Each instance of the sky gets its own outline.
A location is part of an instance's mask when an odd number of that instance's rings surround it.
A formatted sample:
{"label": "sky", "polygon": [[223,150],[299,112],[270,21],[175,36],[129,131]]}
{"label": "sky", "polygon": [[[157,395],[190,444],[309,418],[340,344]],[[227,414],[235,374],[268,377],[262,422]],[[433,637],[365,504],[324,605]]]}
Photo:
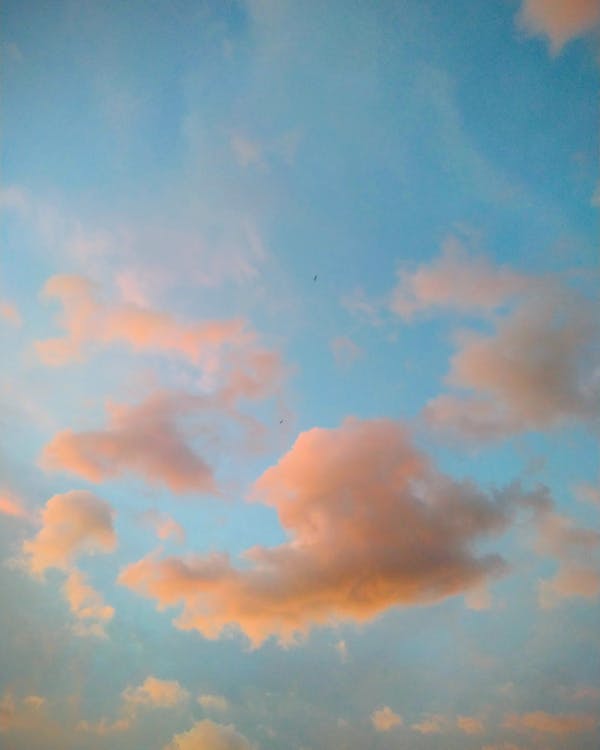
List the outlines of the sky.
{"label": "sky", "polygon": [[598,255],[600,0],[403,0],[302,2],[298,0],[4,0],[0,9],[0,592],[0,748],[9,750],[597,750],[600,738],[600,268]]}

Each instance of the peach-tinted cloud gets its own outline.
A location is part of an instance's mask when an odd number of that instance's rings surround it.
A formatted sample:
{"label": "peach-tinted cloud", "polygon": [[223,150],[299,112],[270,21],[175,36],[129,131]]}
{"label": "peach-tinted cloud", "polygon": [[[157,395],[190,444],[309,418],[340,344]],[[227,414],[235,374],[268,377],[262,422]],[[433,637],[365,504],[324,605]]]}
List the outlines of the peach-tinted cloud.
{"label": "peach-tinted cloud", "polygon": [[158,511],[154,509],[150,509],[142,514],[141,518],[143,523],[149,525],[154,531],[159,540],[164,541],[173,538],[178,544],[185,544],[186,536],[185,530],[182,525],[169,515]]}
{"label": "peach-tinted cloud", "polygon": [[129,717],[122,717],[111,721],[105,718],[100,719],[98,722],[90,722],[83,720],[78,723],[76,728],[79,731],[105,736],[115,733],[124,732],[128,731],[133,726],[133,720]]}
{"label": "peach-tinted cloud", "polygon": [[546,36],[550,40],[552,53],[558,53],[566,42],[591,30],[600,23],[600,0],[523,0],[517,19],[518,25],[529,34]]}
{"label": "peach-tinted cloud", "polygon": [[425,410],[425,416],[433,427],[478,440],[503,437],[523,431],[553,429],[576,421],[591,422],[600,415],[600,397],[595,345],[600,339],[595,307],[582,299],[576,300],[563,290],[548,285],[541,288],[507,317],[498,322],[492,335],[464,331],[458,338],[458,351],[452,358],[450,372],[446,379],[451,386],[471,392],[466,395],[442,395],[429,402]]}
{"label": "peach-tinted cloud", "polygon": [[600,533],[591,529],[576,527],[571,519],[553,513],[549,513],[542,516],[538,524],[538,534],[535,547],[538,554],[556,559],[559,563],[558,571],[553,578],[541,581],[539,585],[539,604],[544,609],[552,608],[560,604],[562,600],[575,597],[594,599],[600,596]]}
{"label": "peach-tinted cloud", "polygon": [[330,344],[331,350],[336,362],[340,366],[349,366],[364,355],[364,351],[349,337],[343,336],[334,338]]}
{"label": "peach-tinted cloud", "polygon": [[0,318],[11,325],[17,327],[21,325],[22,321],[21,315],[18,309],[14,304],[0,300]]}
{"label": "peach-tinted cloud", "polygon": [[440,734],[444,732],[448,726],[448,721],[446,717],[438,714],[434,714],[425,718],[421,721],[411,725],[411,729],[421,734],[427,735],[432,734]]}
{"label": "peach-tinted cloud", "polygon": [[476,735],[481,734],[485,731],[485,727],[483,721],[473,716],[458,716],[456,720],[457,727],[466,734],[471,735]]}
{"label": "peach-tinted cloud", "polygon": [[141,594],[156,599],[160,608],[184,604],[176,625],[183,629],[196,629],[211,639],[236,624],[256,646],[271,634],[288,643],[314,625],[348,620],[367,621],[391,606],[434,602],[469,590],[505,569],[501,557],[476,554],[472,547],[478,539],[505,531],[510,519],[505,503],[491,500],[470,482],[458,482],[439,474],[413,445],[406,427],[387,419],[365,421],[349,418],[337,430],[313,429],[300,435],[291,450],[257,480],[251,497],[275,508],[290,541],[274,548],[255,547],[245,552],[246,566],[237,568],[225,554],[165,558],[147,557],[123,569],[118,581]]}
{"label": "peach-tinted cloud", "polygon": [[252,743],[235,729],[234,725],[225,725],[216,723],[210,720],[204,720],[197,723],[188,731],[176,734],[163,750],[257,750],[257,746]]}
{"label": "peach-tinted cloud", "polygon": [[209,694],[202,694],[198,696],[197,701],[205,710],[223,712],[229,708],[229,703],[225,697],[221,695]]}
{"label": "peach-tinted cloud", "polygon": [[598,725],[598,718],[592,715],[576,713],[570,714],[555,714],[540,711],[523,714],[510,714],[505,717],[504,727],[521,732],[532,732],[562,736],[595,731]]}
{"label": "peach-tinted cloud", "polygon": [[73,614],[79,620],[73,631],[78,635],[106,638],[105,625],[114,617],[114,608],[106,604],[101,594],[87,583],[85,575],[80,570],[72,570],[69,575],[63,587],[63,592]]}
{"label": "peach-tinted cloud", "polygon": [[41,359],[46,365],[59,366],[82,359],[90,345],[127,344],[134,352],[155,352],[176,354],[198,366],[211,361],[223,346],[244,343],[251,334],[247,331],[245,322],[241,319],[205,321],[190,323],[178,320],[169,314],[131,303],[106,304],[100,300],[95,285],[84,277],[72,275],[59,275],[50,278],[44,287],[43,293],[45,297],[58,299],[64,309],[59,321],[65,330],[65,337],[36,341],[36,348]]}
{"label": "peach-tinted cloud", "polygon": [[22,500],[11,493],[5,490],[0,489],[0,514],[23,520],[32,521],[32,515],[28,509],[25,506]]}
{"label": "peach-tinted cloud", "polygon": [[589,685],[582,685],[572,688],[564,688],[560,691],[568,700],[575,701],[600,701],[600,687]]}
{"label": "peach-tinted cloud", "polygon": [[136,687],[128,687],[122,694],[123,700],[128,707],[133,707],[141,706],[153,708],[171,708],[184,703],[189,700],[189,692],[180,686],[179,681],[162,680],[153,676],[149,676],[142,684]]}
{"label": "peach-tinted cloud", "polygon": [[575,496],[579,501],[600,506],[600,487],[587,483],[582,482],[575,486],[574,491]]}
{"label": "peach-tinted cloud", "polygon": [[396,713],[388,706],[383,706],[383,707],[374,711],[371,715],[371,721],[375,729],[380,732],[388,732],[396,726],[402,725],[403,721],[402,717]]}
{"label": "peach-tinted cloud", "polygon": [[139,404],[133,406],[110,403],[108,407],[109,421],[106,429],[76,433],[69,429],[58,433],[44,449],[41,459],[42,466],[47,469],[67,471],[97,483],[125,474],[132,473],[165,485],[175,493],[217,491],[210,466],[188,445],[184,422],[189,413],[205,405],[204,397],[161,391],[153,394]]}
{"label": "peach-tinted cloud", "polygon": [[42,514],[42,527],[35,537],[23,543],[23,550],[27,557],[30,570],[35,574],[41,574],[48,568],[56,568],[67,570],[77,556],[84,553],[109,552],[114,550],[117,542],[113,524],[113,510],[107,502],[84,490],[74,490],[63,494],[56,494],[48,500]]}
{"label": "peach-tinted cloud", "polygon": [[234,134],[230,140],[231,149],[239,165],[245,167],[255,165],[259,166],[263,164],[262,151],[261,146],[256,142],[249,139],[241,134]]}
{"label": "peach-tinted cloud", "polygon": [[6,732],[16,729],[31,727],[34,722],[38,720],[46,705],[46,698],[36,695],[28,695],[21,699],[16,698],[12,689],[6,688],[0,698],[0,733]]}
{"label": "peach-tinted cloud", "polygon": [[390,309],[407,321],[417,313],[437,308],[453,309],[462,312],[488,313],[504,305],[513,298],[527,289],[531,282],[528,278],[516,273],[505,267],[496,267],[484,256],[470,256],[456,238],[450,238],[444,244],[441,256],[429,264],[422,265],[414,272],[400,270],[398,284],[392,294]]}

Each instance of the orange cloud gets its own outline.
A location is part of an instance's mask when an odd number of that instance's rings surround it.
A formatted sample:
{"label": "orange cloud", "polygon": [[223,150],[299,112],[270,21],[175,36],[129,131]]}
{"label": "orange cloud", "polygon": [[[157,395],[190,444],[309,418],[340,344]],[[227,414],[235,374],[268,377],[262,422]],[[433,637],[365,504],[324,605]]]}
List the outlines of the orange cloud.
{"label": "orange cloud", "polygon": [[47,469],[68,471],[95,483],[128,473],[138,474],[151,481],[160,482],[176,493],[193,492],[216,492],[216,487],[212,473],[208,464],[187,445],[184,423],[186,416],[209,403],[204,397],[161,391],[151,395],[144,401],[135,406],[108,404],[109,422],[106,429],[76,433],[71,430],[60,431],[43,450],[41,465]]}
{"label": "orange cloud", "polygon": [[430,402],[425,409],[425,415],[431,425],[478,441],[503,437],[523,431],[552,429],[577,421],[588,422],[600,415],[600,401],[594,363],[598,358],[593,348],[600,339],[597,317],[593,306],[552,285],[542,285],[507,317],[500,320],[492,334],[462,333],[458,338],[458,352],[453,356],[447,382],[458,389],[469,391],[467,395],[443,395]]}
{"label": "orange cloud", "polygon": [[538,527],[538,534],[536,542],[536,551],[541,555],[554,558],[559,561],[559,567],[555,576],[548,580],[541,581],[539,585],[539,602],[541,607],[547,609],[557,606],[563,599],[577,597],[596,599],[600,594],[600,532],[589,529],[576,527],[571,519],[552,513],[548,513],[541,517]]}
{"label": "orange cloud", "polygon": [[553,714],[542,711],[538,711],[525,714],[510,714],[505,717],[504,727],[522,732],[533,732],[563,736],[594,731],[598,725],[598,718],[592,715],[584,714]]}
{"label": "orange cloud", "polygon": [[187,732],[176,734],[164,750],[257,750],[257,746],[252,743],[235,729],[234,725],[223,725],[207,720],[198,722]]}
{"label": "orange cloud", "polygon": [[78,624],[75,630],[76,634],[84,636],[90,635],[102,638],[106,637],[105,628],[106,623],[114,617],[114,608],[105,604],[104,600],[101,594],[88,584],[83,573],[78,570],[72,570],[69,575],[63,587],[63,592],[72,612],[78,620]]}
{"label": "orange cloud", "polygon": [[592,30],[600,21],[600,0],[524,0],[517,18],[518,26],[531,35],[544,35],[550,40],[552,52],[556,54],[561,50],[565,43],[574,38]]}
{"label": "orange cloud", "polygon": [[424,719],[420,722],[411,725],[411,728],[418,733],[426,735],[433,734],[440,734],[447,728],[448,722],[447,718],[438,714],[433,714]]}
{"label": "orange cloud", "polygon": [[61,494],[57,494],[49,499],[42,513],[42,528],[34,538],[23,543],[23,550],[27,557],[31,573],[41,574],[48,568],[68,569],[74,559],[82,553],[109,552],[114,550],[117,542],[113,524],[113,511],[107,502],[84,490],[76,490]]}
{"label": "orange cloud", "polygon": [[226,698],[220,695],[206,694],[202,694],[198,696],[197,701],[205,710],[209,711],[214,710],[212,711],[224,712],[229,708],[229,704]]}
{"label": "orange cloud", "polygon": [[412,444],[406,427],[387,419],[365,421],[349,418],[337,430],[313,429],[300,435],[292,449],[256,482],[251,497],[275,508],[290,541],[274,548],[254,547],[245,552],[246,565],[236,568],[225,554],[165,558],[147,557],[126,567],[120,574],[119,583],[156,600],[160,608],[184,604],[176,625],[183,629],[196,629],[213,639],[233,625],[239,627],[256,647],[272,634],[287,643],[313,626],[347,620],[368,621],[391,606],[435,602],[481,585],[487,578],[504,570],[503,559],[494,555],[477,556],[472,547],[480,538],[502,532],[510,522],[506,504],[492,501],[472,483],[458,482],[439,474]]}
{"label": "orange cloud", "polygon": [[475,735],[483,733],[485,729],[483,722],[475,717],[469,716],[458,716],[456,720],[457,727],[466,734],[471,735]]}
{"label": "orange cloud", "polygon": [[402,725],[403,721],[402,717],[387,706],[383,706],[383,707],[374,711],[371,715],[371,721],[375,729],[380,732],[386,732],[397,726]]}
{"label": "orange cloud", "polygon": [[0,513],[15,518],[25,520],[31,520],[32,518],[31,514],[25,507],[21,499],[6,491],[0,490]]}
{"label": "orange cloud", "polygon": [[188,691],[181,687],[178,681],[161,680],[150,675],[142,684],[134,688],[129,686],[123,693],[122,696],[125,703],[130,707],[144,706],[154,708],[171,708],[176,706],[189,700],[189,695]]}
{"label": "orange cloud", "polygon": [[185,543],[186,536],[184,528],[177,521],[167,514],[151,509],[141,514],[142,522],[152,527],[158,539],[162,541],[172,538],[180,544]]}
{"label": "orange cloud", "polygon": [[246,343],[252,336],[242,319],[208,321],[189,323],[177,320],[171,315],[132,303],[124,303],[109,305],[99,301],[95,285],[84,277],[72,275],[58,275],[49,279],[43,290],[44,297],[58,299],[64,308],[59,321],[65,330],[65,337],[36,342],[36,349],[42,361],[47,365],[58,366],[82,359],[88,347],[93,344],[106,346],[115,343],[127,344],[133,351],[141,351],[177,354],[196,365],[209,364],[223,346]]}
{"label": "orange cloud", "polygon": [[14,304],[4,301],[0,301],[0,319],[2,319],[11,325],[17,327],[21,325],[22,321],[20,312]]}
{"label": "orange cloud", "polygon": [[406,320],[410,320],[417,313],[437,308],[454,309],[461,312],[490,312],[502,306],[529,287],[531,280],[504,267],[495,268],[484,256],[470,256],[457,239],[449,238],[443,245],[441,256],[429,264],[422,264],[414,273],[400,269],[398,286],[393,291],[390,306],[391,310]]}

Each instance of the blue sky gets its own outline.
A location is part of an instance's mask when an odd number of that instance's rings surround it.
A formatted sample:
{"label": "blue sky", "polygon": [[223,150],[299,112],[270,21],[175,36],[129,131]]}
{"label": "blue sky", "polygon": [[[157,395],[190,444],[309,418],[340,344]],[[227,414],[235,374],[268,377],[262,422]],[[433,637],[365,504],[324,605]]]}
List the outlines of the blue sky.
{"label": "blue sky", "polygon": [[598,0],[326,2],[5,2],[0,12],[3,138],[0,192],[0,435],[0,583],[5,594],[0,665],[0,743],[9,748],[197,750],[412,748],[416,750],[592,750],[598,743],[600,698],[600,533],[598,261]]}

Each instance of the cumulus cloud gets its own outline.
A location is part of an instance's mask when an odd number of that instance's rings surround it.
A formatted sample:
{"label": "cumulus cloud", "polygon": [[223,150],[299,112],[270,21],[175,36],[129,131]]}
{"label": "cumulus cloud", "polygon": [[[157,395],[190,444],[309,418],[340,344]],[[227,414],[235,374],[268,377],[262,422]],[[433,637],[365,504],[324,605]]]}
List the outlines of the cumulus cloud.
{"label": "cumulus cloud", "polygon": [[529,34],[546,36],[550,42],[552,51],[555,55],[561,50],[565,43],[574,38],[593,30],[600,21],[600,0],[523,0],[517,19],[518,26]]}
{"label": "cumulus cloud", "polygon": [[16,306],[9,302],[0,300],[0,318],[9,324],[16,327],[20,326],[22,322],[21,314]]}
{"label": "cumulus cloud", "polygon": [[598,718],[589,714],[574,713],[568,714],[555,714],[542,711],[530,712],[532,713],[519,714],[513,713],[506,716],[504,722],[506,728],[521,732],[530,732],[563,736],[594,731],[598,725]]}
{"label": "cumulus cloud", "polygon": [[449,385],[467,394],[444,394],[430,401],[425,410],[426,419],[435,428],[479,441],[500,438],[524,431],[548,430],[575,422],[591,423],[600,416],[600,383],[597,344],[600,339],[597,312],[593,304],[551,284],[540,287],[509,315],[498,320],[492,333],[463,332],[457,337],[458,349],[451,361],[451,368],[446,380]]}
{"label": "cumulus cloud", "polygon": [[23,547],[31,572],[35,574],[43,574],[46,569],[53,568],[68,570],[77,556],[97,552],[111,552],[116,548],[117,540],[113,525],[113,510],[107,502],[85,490],[74,490],[63,494],[56,494],[48,500],[42,514],[42,527],[36,536],[24,542]]}
{"label": "cumulus cloud", "polygon": [[134,725],[141,710],[174,709],[185,705],[189,701],[190,693],[175,680],[163,680],[153,676],[148,676],[139,686],[129,686],[121,693],[121,703],[120,716],[114,719],[103,718],[96,722],[82,721],[78,723],[78,730],[103,736],[111,734],[129,731]]}
{"label": "cumulus cloud", "polygon": [[397,726],[401,725],[403,721],[402,717],[396,713],[388,706],[383,706],[383,707],[374,711],[371,715],[371,721],[375,729],[380,732],[386,732]]}
{"label": "cumulus cloud", "polygon": [[401,269],[398,274],[398,283],[392,294],[390,309],[405,320],[410,320],[417,314],[433,309],[451,309],[464,313],[472,312],[489,313],[501,307],[530,286],[531,282],[528,278],[505,267],[495,267],[485,256],[470,256],[456,238],[450,238],[444,243],[440,257],[428,264],[423,264],[412,272]]}
{"label": "cumulus cloud", "polygon": [[440,734],[445,731],[448,725],[448,721],[446,717],[438,714],[432,714],[420,721],[411,725],[411,729],[421,734],[427,735],[434,734]]}
{"label": "cumulus cloud", "polygon": [[330,343],[330,347],[336,362],[339,366],[348,366],[352,364],[358,359],[364,355],[364,351],[349,337],[342,336],[334,338]]}
{"label": "cumulus cloud", "polygon": [[78,621],[74,631],[77,635],[86,636],[106,637],[105,626],[114,616],[114,608],[105,604],[102,594],[88,584],[85,576],[81,571],[74,569],[70,573],[63,587],[63,592],[73,614]]}
{"label": "cumulus cloud", "polygon": [[553,578],[539,582],[539,603],[542,608],[547,609],[555,607],[565,599],[577,597],[594,599],[600,596],[600,533],[591,529],[576,527],[572,519],[551,512],[541,517],[538,526],[538,533],[536,541],[536,551],[542,556],[554,558],[560,564]]}
{"label": "cumulus cloud", "polygon": [[198,696],[197,701],[205,710],[223,712],[229,708],[229,704],[226,698],[222,695],[208,694],[202,694]]}
{"label": "cumulus cloud", "polygon": [[139,404],[133,406],[110,403],[108,407],[109,419],[107,427],[100,430],[77,432],[69,429],[58,433],[44,449],[41,459],[42,466],[47,469],[68,471],[96,483],[128,473],[140,475],[148,480],[163,484],[176,493],[217,491],[211,468],[188,444],[184,422],[187,416],[208,404],[206,399],[201,396],[160,391],[153,394]]}
{"label": "cumulus cloud", "polygon": [[459,729],[466,734],[471,735],[475,735],[482,734],[485,730],[484,723],[479,719],[475,717],[462,715],[457,717],[456,724]]}
{"label": "cumulus cloud", "polygon": [[242,630],[256,647],[272,634],[289,643],[312,626],[348,620],[367,621],[392,606],[433,603],[480,586],[487,579],[502,572],[506,565],[498,555],[478,554],[473,548],[480,539],[503,532],[511,521],[507,503],[496,497],[492,499],[470,482],[458,482],[440,474],[412,444],[407,428],[387,419],[361,421],[350,417],[338,429],[313,429],[300,435],[291,450],[255,482],[251,498],[274,508],[290,541],[272,548],[258,546],[245,551],[245,564],[237,568],[224,553],[160,559],[154,555],[127,566],[118,577],[121,584],[157,601],[160,608],[184,604],[176,625],[183,629],[196,629],[213,639],[234,625]]}
{"label": "cumulus cloud", "polygon": [[233,725],[222,725],[206,719],[195,724],[189,731],[177,734],[172,739],[163,750],[257,750],[257,746],[237,731]]}
{"label": "cumulus cloud", "polygon": [[94,284],[84,277],[73,275],[58,275],[50,278],[43,288],[44,297],[58,300],[63,308],[59,321],[66,333],[63,337],[44,340],[36,342],[36,349],[42,361],[49,366],[59,366],[82,359],[92,345],[104,346],[116,343],[126,344],[135,352],[169,353],[178,355],[196,365],[209,365],[224,346],[245,344],[253,336],[242,319],[204,321],[190,323],[176,319],[172,315],[131,302],[109,304],[102,301]]}
{"label": "cumulus cloud", "polygon": [[189,700],[189,692],[181,687],[178,681],[162,680],[153,676],[149,676],[143,683],[136,687],[129,687],[124,691],[122,695],[124,703],[130,707],[136,707],[141,706],[153,708],[172,708]]}
{"label": "cumulus cloud", "polygon": [[31,521],[33,517],[31,513],[26,507],[23,501],[12,493],[6,490],[0,489],[0,514],[6,515],[16,519]]}
{"label": "cumulus cloud", "polygon": [[164,541],[172,538],[179,544],[185,543],[186,535],[185,530],[182,525],[173,518],[167,514],[151,508],[140,516],[143,523],[151,527],[159,540]]}

